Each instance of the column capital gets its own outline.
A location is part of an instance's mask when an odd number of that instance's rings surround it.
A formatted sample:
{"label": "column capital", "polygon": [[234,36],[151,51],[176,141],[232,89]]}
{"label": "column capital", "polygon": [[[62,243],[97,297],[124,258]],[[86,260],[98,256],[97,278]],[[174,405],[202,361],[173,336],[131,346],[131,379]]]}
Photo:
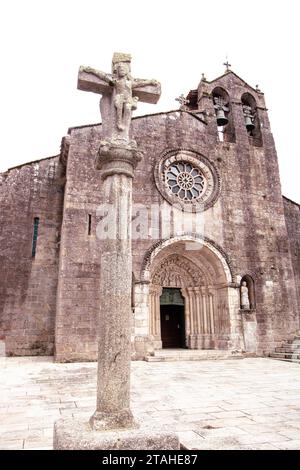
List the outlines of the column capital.
{"label": "column capital", "polygon": [[137,148],[137,145],[135,141],[125,142],[119,139],[108,139],[100,141],[100,146],[95,161],[96,170],[102,170],[101,177],[103,179],[116,174],[123,174],[129,177],[133,178],[135,169],[138,163],[142,158],[143,152]]}
{"label": "column capital", "polygon": [[150,284],[149,293],[152,294],[158,295],[161,296],[162,294],[162,290],[163,290],[162,286],[153,284]]}

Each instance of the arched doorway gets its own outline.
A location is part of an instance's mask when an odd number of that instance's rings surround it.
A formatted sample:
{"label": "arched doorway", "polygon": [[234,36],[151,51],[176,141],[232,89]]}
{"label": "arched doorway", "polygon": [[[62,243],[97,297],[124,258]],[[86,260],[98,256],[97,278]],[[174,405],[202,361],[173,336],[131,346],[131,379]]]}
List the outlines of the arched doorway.
{"label": "arched doorway", "polygon": [[184,332],[184,339],[180,342],[177,336],[177,347],[187,347],[193,349],[231,349],[235,342],[234,337],[237,330],[237,320],[234,316],[234,310],[238,311],[238,297],[234,291],[229,296],[232,280],[228,265],[215,248],[195,242],[183,241],[178,240],[168,244],[155,252],[149,260],[148,266],[149,282],[149,333],[153,340],[154,347],[158,349],[165,347],[173,347],[165,340],[167,324],[172,330],[181,313],[175,314],[173,323],[166,324],[168,320],[162,319],[161,312],[168,315],[165,308],[162,309],[161,300],[164,292],[173,289],[179,291],[184,303],[181,307],[184,312],[184,324],[176,323]]}

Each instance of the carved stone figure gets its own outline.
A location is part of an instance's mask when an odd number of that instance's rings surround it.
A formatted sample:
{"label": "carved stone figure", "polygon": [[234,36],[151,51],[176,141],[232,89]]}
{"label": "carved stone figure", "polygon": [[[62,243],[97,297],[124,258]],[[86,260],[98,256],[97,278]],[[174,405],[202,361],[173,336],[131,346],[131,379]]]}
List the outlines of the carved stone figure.
{"label": "carved stone figure", "polygon": [[[100,103],[100,110],[102,118],[103,130],[103,137],[121,141],[130,142],[129,133],[132,111],[136,109],[138,100],[145,102],[156,103],[160,95],[160,84],[155,80],[136,79],[131,76],[130,69],[131,55],[122,53],[114,53],[112,61],[112,74],[108,74],[104,72],[88,67],[81,66],[79,71],[78,88],[103,94]],[[99,80],[95,82],[91,76],[95,77]]]}
{"label": "carved stone figure", "polygon": [[241,291],[241,308],[244,309],[250,309],[249,291],[247,285],[246,281],[243,281],[240,289]]}

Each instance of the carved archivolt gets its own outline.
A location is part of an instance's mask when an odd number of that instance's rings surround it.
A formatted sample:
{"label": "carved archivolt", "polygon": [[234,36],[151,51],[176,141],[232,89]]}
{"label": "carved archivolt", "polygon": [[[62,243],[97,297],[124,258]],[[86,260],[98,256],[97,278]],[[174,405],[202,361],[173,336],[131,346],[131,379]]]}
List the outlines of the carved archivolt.
{"label": "carved archivolt", "polygon": [[170,256],[162,262],[158,268],[155,271],[152,277],[152,283],[164,287],[195,287],[203,284],[203,277],[201,272],[197,266],[189,260],[181,256],[175,254]]}

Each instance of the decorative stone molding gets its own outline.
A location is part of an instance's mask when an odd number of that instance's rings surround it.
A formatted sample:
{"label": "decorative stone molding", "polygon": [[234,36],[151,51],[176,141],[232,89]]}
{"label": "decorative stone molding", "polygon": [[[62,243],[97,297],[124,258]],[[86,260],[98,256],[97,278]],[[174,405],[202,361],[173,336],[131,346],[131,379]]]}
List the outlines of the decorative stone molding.
{"label": "decorative stone molding", "polygon": [[187,233],[180,236],[178,236],[161,240],[154,244],[146,253],[142,264],[141,271],[141,282],[149,282],[150,278],[150,268],[152,263],[154,259],[160,251],[174,243],[182,241],[185,242],[195,242],[200,244],[205,247],[209,248],[219,259],[223,266],[228,284],[233,283],[236,277],[236,273],[227,255],[221,247],[212,240],[207,237],[198,237],[191,233]]}
{"label": "decorative stone molding", "polygon": [[125,144],[116,140],[107,139],[101,141],[98,153],[95,159],[95,165],[97,170],[102,170],[101,176],[103,180],[109,176],[117,174],[123,174],[133,179],[134,170],[141,159],[143,154],[142,151],[138,150],[135,142],[125,143]]}

